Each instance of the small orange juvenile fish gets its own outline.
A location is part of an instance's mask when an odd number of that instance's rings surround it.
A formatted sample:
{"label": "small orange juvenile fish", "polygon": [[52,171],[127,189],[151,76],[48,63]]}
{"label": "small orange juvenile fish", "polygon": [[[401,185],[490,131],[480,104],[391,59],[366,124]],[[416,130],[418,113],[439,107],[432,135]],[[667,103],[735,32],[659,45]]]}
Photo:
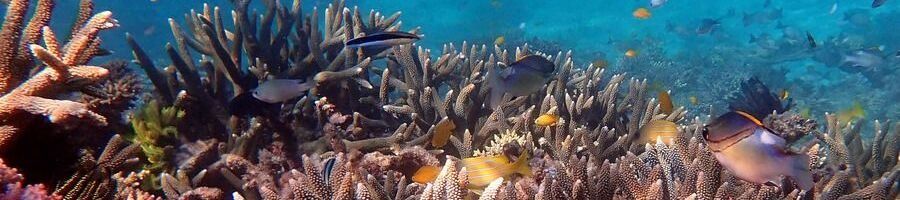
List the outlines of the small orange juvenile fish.
{"label": "small orange juvenile fish", "polygon": [[637,54],[637,52],[635,50],[629,49],[625,52],[625,56],[629,58],[635,57]]}
{"label": "small orange juvenile fish", "polygon": [[[507,177],[513,174],[520,174],[527,177],[532,175],[528,160],[527,152],[524,152],[515,162],[511,162],[506,156],[502,155],[466,158],[461,161],[462,166],[466,168],[467,176],[469,182],[467,187],[470,189],[480,189],[485,187],[494,180],[500,177]],[[441,169],[435,166],[423,166],[414,173],[412,180],[418,183],[426,183],[434,181]]]}
{"label": "small orange juvenile fish", "polygon": [[650,12],[648,9],[642,7],[635,9],[632,13],[633,17],[637,18],[642,20],[650,18],[652,14]]}
{"label": "small orange juvenile fish", "polygon": [[434,166],[421,166],[415,173],[412,178],[412,180],[418,183],[427,183],[432,181],[435,180],[440,171],[440,167]]}
{"label": "small orange juvenile fish", "polygon": [[670,95],[668,91],[662,91],[658,93],[658,95],[659,103],[661,111],[666,114],[671,114],[673,111],[673,103],[672,103]]}
{"label": "small orange juvenile fish", "polygon": [[440,121],[435,126],[435,130],[433,134],[431,142],[432,146],[440,148],[446,145],[450,137],[454,131],[456,127],[452,120],[445,118]]}
{"label": "small orange juvenile fish", "polygon": [[552,114],[544,114],[535,119],[535,124],[542,127],[545,126],[553,126],[557,124],[559,120],[559,116]]}

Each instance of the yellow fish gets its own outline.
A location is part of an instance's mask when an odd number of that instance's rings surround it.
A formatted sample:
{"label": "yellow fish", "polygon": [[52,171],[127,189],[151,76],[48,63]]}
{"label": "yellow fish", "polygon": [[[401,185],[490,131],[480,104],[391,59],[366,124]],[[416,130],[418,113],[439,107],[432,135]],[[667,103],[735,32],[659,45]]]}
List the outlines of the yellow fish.
{"label": "yellow fish", "polygon": [[498,46],[502,46],[505,42],[505,37],[503,36],[499,36],[494,40],[494,44]]}
{"label": "yellow fish", "polygon": [[[467,176],[469,182],[467,187],[470,189],[480,189],[485,187],[492,181],[500,177],[506,177],[516,173],[528,177],[532,176],[531,170],[528,161],[527,151],[522,153],[515,162],[510,162],[508,158],[504,155],[466,158],[461,161],[462,166],[466,168]],[[439,167],[431,166],[423,166],[414,173],[412,180],[418,183],[426,183],[434,181],[440,171]]]}
{"label": "yellow fish", "polygon": [[636,51],[632,49],[628,49],[625,53],[625,56],[629,58],[632,58],[636,56],[637,54],[637,52]]}
{"label": "yellow fish", "polygon": [[782,89],[779,95],[780,99],[783,100],[787,100],[789,97],[790,96],[790,92],[786,89]]}
{"label": "yellow fish", "polygon": [[672,102],[668,91],[662,91],[658,93],[658,95],[659,103],[661,111],[666,114],[671,114],[673,111],[673,107],[674,107]]}
{"label": "yellow fish", "polygon": [[649,10],[645,8],[641,7],[636,9],[632,12],[633,17],[634,17],[641,20],[647,19],[651,17],[651,14]]}
{"label": "yellow fish", "polygon": [[653,120],[642,126],[640,130],[640,143],[646,143],[655,144],[658,137],[666,144],[672,144],[673,140],[677,135],[677,125],[672,122],[664,120]]}
{"label": "yellow fish", "polygon": [[692,105],[698,105],[699,103],[699,102],[696,96],[691,96],[690,95],[689,100]]}
{"label": "yellow fish", "polygon": [[811,109],[808,107],[804,107],[799,110],[799,112],[800,116],[804,118],[810,118],[811,116]]}
{"label": "yellow fish", "polygon": [[866,114],[862,104],[858,101],[854,101],[854,103],[848,108],[837,113],[837,116],[838,122],[842,123],[846,123],[855,120],[863,118]]}
{"label": "yellow fish", "polygon": [[447,119],[449,118],[444,118],[435,125],[435,130],[433,134],[431,142],[432,146],[440,148],[447,144],[450,137],[454,131],[456,127],[452,120]]}
{"label": "yellow fish", "polygon": [[538,126],[555,126],[558,122],[559,120],[559,116],[552,114],[544,114],[535,119],[535,124]]}
{"label": "yellow fish", "polygon": [[440,167],[434,166],[427,166],[427,165],[419,168],[412,177],[412,180],[419,183],[427,183],[432,181],[435,180],[441,169]]}

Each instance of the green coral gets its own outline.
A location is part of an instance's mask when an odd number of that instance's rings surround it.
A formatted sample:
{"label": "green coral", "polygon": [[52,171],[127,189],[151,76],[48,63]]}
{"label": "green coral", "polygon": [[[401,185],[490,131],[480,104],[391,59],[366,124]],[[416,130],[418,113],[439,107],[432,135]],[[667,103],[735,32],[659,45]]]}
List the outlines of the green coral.
{"label": "green coral", "polygon": [[[169,170],[169,165],[168,158],[171,158],[172,147],[171,144],[177,144],[176,139],[178,135],[177,123],[184,117],[185,112],[174,107],[162,107],[159,103],[154,100],[147,103],[133,114],[131,120],[135,135],[131,135],[129,139],[133,142],[138,143],[147,159],[147,163],[143,168],[155,174]],[[157,178],[153,177],[150,180]]]}

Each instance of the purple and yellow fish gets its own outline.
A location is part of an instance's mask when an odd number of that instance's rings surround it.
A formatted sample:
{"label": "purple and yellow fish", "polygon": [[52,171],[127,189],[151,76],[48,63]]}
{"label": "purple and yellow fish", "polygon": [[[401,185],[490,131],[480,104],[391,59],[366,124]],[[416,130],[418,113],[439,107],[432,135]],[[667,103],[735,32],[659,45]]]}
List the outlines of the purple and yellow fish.
{"label": "purple and yellow fish", "polygon": [[809,167],[810,158],[805,154],[792,152],[785,139],[780,137],[771,130],[763,125],[759,119],[772,112],[781,113],[787,110],[791,106],[783,107],[775,94],[770,92],[762,83],[755,79],[752,79],[746,83],[742,84],[743,94],[737,96],[741,99],[735,99],[731,104],[732,111],[719,116],[703,129],[703,136],[709,148],[719,163],[737,177],[746,181],[759,184],[772,183],[780,186],[782,175],[792,178],[802,190],[809,191],[813,186],[812,176]]}

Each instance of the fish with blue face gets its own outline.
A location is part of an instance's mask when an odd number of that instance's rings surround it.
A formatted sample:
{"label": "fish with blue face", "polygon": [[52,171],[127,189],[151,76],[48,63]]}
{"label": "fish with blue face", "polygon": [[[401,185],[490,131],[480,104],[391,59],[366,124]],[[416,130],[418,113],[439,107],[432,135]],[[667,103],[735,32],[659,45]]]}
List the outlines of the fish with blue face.
{"label": "fish with blue face", "polygon": [[512,97],[529,95],[540,90],[550,80],[555,69],[555,65],[544,57],[537,55],[528,55],[511,64],[498,72],[489,72],[487,76],[489,80],[488,84],[491,89],[491,93],[489,101],[489,106],[494,107],[499,106],[503,100],[504,93],[508,93]]}
{"label": "fish with blue face", "polygon": [[345,44],[345,46],[351,48],[374,47],[380,47],[382,48],[400,45],[410,44],[416,42],[421,38],[418,35],[406,32],[392,31],[387,32],[380,32],[349,40]]}
{"label": "fish with blue face", "polygon": [[742,84],[742,91],[731,100],[730,107],[731,111],[716,118],[703,128],[703,136],[709,148],[719,163],[737,177],[746,181],[759,184],[774,184],[780,186],[782,176],[791,177],[801,190],[810,191],[813,186],[812,175],[809,168],[810,157],[805,154],[790,151],[790,147],[784,138],[762,124],[760,120],[772,113],[782,113],[790,108],[790,100],[784,107],[778,96],[771,92],[761,82],[754,78]]}

